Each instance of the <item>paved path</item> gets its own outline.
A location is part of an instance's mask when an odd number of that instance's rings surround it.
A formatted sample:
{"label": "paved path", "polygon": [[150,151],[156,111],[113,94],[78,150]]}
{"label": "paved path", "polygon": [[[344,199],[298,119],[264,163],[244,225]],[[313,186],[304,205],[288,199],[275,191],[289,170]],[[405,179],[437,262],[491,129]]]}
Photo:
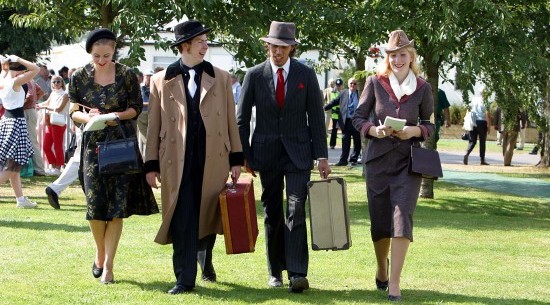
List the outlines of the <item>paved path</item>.
{"label": "paved path", "polygon": [[[512,161],[512,165],[530,166],[534,166],[538,163],[540,159],[540,155],[532,155],[525,153],[519,154],[514,154]],[[459,152],[455,151],[439,151],[440,157],[442,164],[463,164],[463,158],[464,152],[462,151]],[[502,154],[498,153],[486,153],[486,161],[490,164],[503,166],[503,158]],[[335,149],[329,149],[329,160],[330,164],[338,162],[341,152],[340,148],[336,147]],[[480,162],[479,156],[472,153],[469,158],[469,164],[478,166]]]}
{"label": "paved path", "polygon": [[499,174],[489,173],[465,172],[450,170],[444,170],[442,181],[465,186],[485,189],[499,193],[511,194],[526,197],[538,197],[548,199],[550,199],[550,182],[541,179],[531,178],[521,178],[504,176]]}
{"label": "paved path", "polygon": [[[440,151],[440,158],[444,168],[444,176],[441,180],[455,184],[486,189],[494,192],[511,194],[528,197],[534,197],[550,199],[550,182],[541,179],[509,177],[504,175],[491,173],[469,172],[454,170],[445,170],[445,164],[454,165],[459,165],[463,164],[463,152]],[[533,166],[537,164],[541,156],[522,153],[523,154],[514,154],[512,161],[512,165],[521,166]],[[486,161],[490,164],[501,166],[503,165],[503,158],[501,153],[486,153]],[[338,147],[334,149],[329,149],[329,162],[332,164],[338,162],[341,151]],[[471,166],[479,166],[480,161],[479,156],[474,155],[470,155],[469,162]],[[353,168],[360,168],[358,165]]]}
{"label": "paved path", "polygon": [[[531,155],[527,153],[514,153],[512,160],[512,165],[530,166],[534,166],[538,163],[540,159],[540,155]],[[439,151],[439,153],[442,164],[463,164],[463,160],[464,152],[462,151],[459,152],[455,151]],[[485,161],[490,164],[503,166],[504,162],[503,157],[501,153],[490,153],[486,152]],[[480,165],[480,159],[478,154],[476,155],[474,150],[468,159],[468,163],[472,165]]]}
{"label": "paved path", "polygon": [[[538,197],[550,199],[550,182],[540,179],[511,177],[499,174],[491,173],[468,172],[455,170],[444,170],[444,174],[443,181],[466,186],[487,189],[499,193],[504,193],[527,197]],[[535,166],[539,161],[541,156],[522,153],[523,154],[514,154],[512,161],[512,165],[520,166]],[[463,152],[454,152],[444,151],[439,153],[443,165],[448,164],[463,164]],[[503,166],[503,156],[499,153],[486,153],[486,163]],[[480,160],[479,156],[470,155],[469,162],[472,166],[479,166]]]}

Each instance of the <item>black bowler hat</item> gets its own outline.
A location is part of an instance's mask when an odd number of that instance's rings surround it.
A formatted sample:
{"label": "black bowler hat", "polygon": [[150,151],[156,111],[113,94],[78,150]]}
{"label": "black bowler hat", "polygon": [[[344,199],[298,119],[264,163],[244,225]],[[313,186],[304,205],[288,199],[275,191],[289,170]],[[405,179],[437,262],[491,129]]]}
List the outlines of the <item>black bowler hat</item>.
{"label": "black bowler hat", "polygon": [[87,53],[91,53],[91,49],[94,43],[101,39],[108,39],[116,41],[116,35],[111,31],[107,29],[101,28],[100,29],[96,29],[90,32],[87,38],[85,46]]}
{"label": "black bowler hat", "polygon": [[209,32],[211,31],[211,28],[205,28],[199,21],[195,20],[189,20],[175,26],[174,31],[176,41],[170,45],[174,47],[195,37]]}

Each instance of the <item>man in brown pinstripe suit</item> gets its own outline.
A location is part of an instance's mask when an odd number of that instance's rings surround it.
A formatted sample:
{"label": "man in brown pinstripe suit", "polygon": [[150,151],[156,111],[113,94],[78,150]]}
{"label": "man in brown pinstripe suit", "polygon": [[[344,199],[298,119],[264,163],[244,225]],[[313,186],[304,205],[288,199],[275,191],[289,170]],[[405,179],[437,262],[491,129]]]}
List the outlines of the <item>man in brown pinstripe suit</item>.
{"label": "man in brown pinstripe suit", "polygon": [[[270,275],[268,284],[272,287],[283,287],[282,271],[287,269],[290,291],[298,293],[309,288],[309,283],[307,278],[308,258],[307,234],[305,218],[305,204],[307,197],[307,183],[310,179],[314,161],[318,161],[318,169],[322,177],[327,177],[331,171],[327,158],[328,156],[321,91],[314,71],[292,58],[298,43],[295,39],[295,23],[272,21],[268,37],[260,38],[266,43],[269,59],[249,70],[244,78],[238,109],[238,126],[245,156],[245,166],[249,172],[259,171],[262,188],[262,200],[266,235],[268,268]],[[249,142],[252,106],[256,107],[256,127]],[[285,180],[287,201],[286,218],[283,208],[283,193]]]}

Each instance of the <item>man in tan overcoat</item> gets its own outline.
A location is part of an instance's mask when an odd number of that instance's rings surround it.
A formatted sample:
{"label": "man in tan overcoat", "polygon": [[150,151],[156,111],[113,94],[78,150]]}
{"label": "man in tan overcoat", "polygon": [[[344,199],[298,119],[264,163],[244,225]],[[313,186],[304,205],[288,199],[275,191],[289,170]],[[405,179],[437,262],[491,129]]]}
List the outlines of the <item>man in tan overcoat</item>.
{"label": "man in tan overcoat", "polygon": [[157,182],[161,183],[161,192],[163,220],[155,241],[161,244],[173,243],[173,262],[176,284],[168,293],[177,294],[190,291],[194,288],[197,271],[197,258],[201,266],[203,280],[215,282],[216,276],[212,263],[212,249],[217,235],[222,233],[221,217],[218,202],[218,195],[223,188],[230,173],[234,180],[238,179],[244,160],[235,117],[235,105],[229,73],[218,68],[203,59],[208,49],[206,34],[211,30],[195,20],[190,20],[177,25],[174,30],[176,41],[171,45],[177,47],[181,55],[180,59],[152,77],[150,87],[148,128],[144,167],[148,183],[153,187],[157,188]]}

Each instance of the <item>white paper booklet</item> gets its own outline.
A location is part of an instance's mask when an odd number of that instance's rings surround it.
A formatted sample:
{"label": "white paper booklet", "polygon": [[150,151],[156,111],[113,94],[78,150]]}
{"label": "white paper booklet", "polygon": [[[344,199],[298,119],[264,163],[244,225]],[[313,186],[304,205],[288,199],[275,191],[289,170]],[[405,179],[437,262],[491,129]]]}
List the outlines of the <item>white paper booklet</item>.
{"label": "white paper booklet", "polygon": [[393,130],[398,131],[402,130],[406,123],[406,119],[401,119],[388,116],[385,118],[384,125],[387,127],[391,127]]}
{"label": "white paper booklet", "polygon": [[89,131],[93,131],[100,130],[104,129],[106,125],[105,122],[108,121],[115,120],[116,118],[116,114],[114,113],[109,113],[107,114],[103,114],[95,116],[93,116],[84,128],[83,132]]}

